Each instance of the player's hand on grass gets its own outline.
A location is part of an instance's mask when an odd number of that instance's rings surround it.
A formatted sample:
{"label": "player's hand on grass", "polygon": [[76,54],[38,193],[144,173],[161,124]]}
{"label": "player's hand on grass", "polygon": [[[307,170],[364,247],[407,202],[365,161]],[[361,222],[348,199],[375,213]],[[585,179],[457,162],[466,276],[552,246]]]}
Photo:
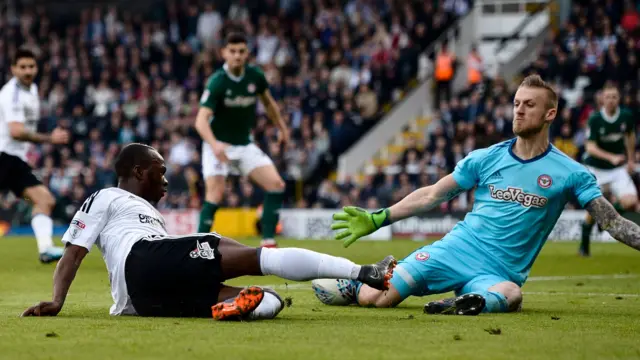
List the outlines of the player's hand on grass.
{"label": "player's hand on grass", "polygon": [[52,144],[61,145],[66,144],[69,142],[70,138],[69,132],[67,130],[60,128],[55,128],[51,134],[51,142]]}
{"label": "player's hand on grass", "polygon": [[332,216],[334,221],[331,226],[331,230],[338,230],[345,229],[336,235],[336,240],[343,240],[344,248],[349,246],[358,239],[374,232],[379,228],[374,222],[372,214],[361,208],[352,206],[347,206],[343,208],[343,212],[336,213]]}
{"label": "player's hand on grass", "polygon": [[225,152],[226,149],[229,145],[223,142],[217,141],[212,145],[213,152],[219,162],[224,163],[228,162],[229,160]]}
{"label": "player's hand on grass", "polygon": [[24,311],[22,315],[23,317],[28,316],[55,316],[62,310],[62,305],[58,303],[54,302],[46,302],[44,301],[31,307]]}

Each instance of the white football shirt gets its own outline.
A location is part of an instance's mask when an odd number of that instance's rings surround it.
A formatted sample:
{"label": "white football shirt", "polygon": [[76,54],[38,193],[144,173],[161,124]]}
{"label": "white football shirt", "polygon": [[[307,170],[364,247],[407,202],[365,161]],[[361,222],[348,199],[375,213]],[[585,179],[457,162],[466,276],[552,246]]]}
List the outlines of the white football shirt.
{"label": "white football shirt", "polygon": [[26,130],[36,132],[40,114],[40,103],[37,85],[33,82],[28,90],[14,77],[4,85],[0,91],[0,151],[20,158],[26,162],[27,160],[26,156],[29,146],[29,142],[15,140],[10,136],[8,124],[11,122],[17,122],[24,123]]}
{"label": "white football shirt", "polygon": [[125,277],[125,265],[126,259],[134,243],[142,239],[153,241],[155,236],[167,236],[165,221],[157,209],[145,200],[123,189],[113,187],[98,191],[90,196],[75,215],[68,229],[63,236],[62,243],[68,243],[83,247],[90,251],[94,243],[101,252],[107,267],[114,303],[110,310],[110,315],[132,315],[136,314],[129,297]]}

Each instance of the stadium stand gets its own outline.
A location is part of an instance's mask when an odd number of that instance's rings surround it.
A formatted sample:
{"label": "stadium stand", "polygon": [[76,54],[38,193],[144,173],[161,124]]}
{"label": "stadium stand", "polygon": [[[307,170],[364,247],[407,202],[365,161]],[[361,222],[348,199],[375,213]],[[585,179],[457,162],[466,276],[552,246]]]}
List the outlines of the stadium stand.
{"label": "stadium stand", "polygon": [[[30,47],[39,55],[40,71],[37,79],[42,103],[42,131],[61,126],[72,130],[73,140],[69,147],[33,146],[29,155],[30,163],[59,200],[54,217],[57,222],[67,223],[87,195],[99,188],[115,185],[115,177],[111,169],[114,157],[122,145],[135,141],[148,143],[159,149],[168,161],[169,194],[159,205],[162,209],[200,208],[202,189],[199,153],[200,141],[192,125],[205,78],[221,65],[220,44],[226,29],[241,28],[248,34],[254,62],[262,66],[271,84],[271,89],[291,128],[294,141],[284,150],[274,143],[274,130],[263,115],[259,120],[255,135],[257,141],[273,158],[289,183],[315,178],[320,165],[345,150],[366,131],[392,106],[408,83],[417,76],[419,54],[468,8],[468,1],[394,1],[262,1],[240,0],[217,7],[210,3],[169,2],[148,1],[147,12],[127,10],[125,2],[102,1],[91,7],[82,1],[69,3],[68,13],[58,11],[50,2],[18,2],[8,7],[0,24],[0,79],[3,83],[10,79],[10,60],[19,46]],[[230,181],[224,207],[258,206],[261,198],[246,178]],[[9,195],[1,195],[0,219],[16,224],[29,222],[29,206]],[[297,206],[318,205],[311,185]],[[326,189],[322,186],[318,198],[325,198]]]}
{"label": "stadium stand", "polygon": [[[569,19],[540,46],[536,60],[511,80],[483,72],[481,83],[470,81],[468,86],[449,101],[441,101],[430,121],[421,119],[401,135],[407,138],[401,144],[385,148],[390,160],[375,162],[366,169],[366,176],[361,180],[350,178],[340,186],[324,184],[323,191],[326,207],[350,203],[366,207],[388,206],[416,187],[432,184],[452,170],[456,163],[474,149],[485,147],[511,137],[512,97],[521,78],[535,72],[552,83],[560,95],[559,114],[551,129],[551,138],[554,145],[579,162],[584,151],[586,122],[592,110],[600,108],[599,90],[608,82],[615,82],[622,89],[622,105],[634,112],[636,118],[640,117],[639,69],[637,60],[640,53],[640,1],[616,2],[574,1]],[[472,205],[472,198],[463,196],[442,207],[441,211],[468,211]],[[482,57],[474,52],[472,61],[482,68]],[[640,147],[636,144],[636,161],[640,161]]]}

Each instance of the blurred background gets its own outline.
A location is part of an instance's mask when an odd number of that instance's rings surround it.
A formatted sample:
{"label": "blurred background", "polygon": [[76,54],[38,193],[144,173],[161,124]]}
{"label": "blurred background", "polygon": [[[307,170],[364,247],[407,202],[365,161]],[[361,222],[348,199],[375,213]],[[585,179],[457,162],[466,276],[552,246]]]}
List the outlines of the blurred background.
{"label": "blurred background", "polygon": [[[242,27],[250,39],[251,61],[263,68],[293,138],[285,149],[276,143],[276,130],[262,110],[254,135],[257,143],[272,158],[287,183],[286,208],[334,209],[349,203],[373,209],[390,205],[418,187],[433,184],[471,151],[511,138],[512,97],[521,77],[536,73],[553,84],[560,97],[559,113],[551,130],[551,141],[569,156],[580,161],[584,149],[586,121],[591,111],[600,107],[600,88],[612,81],[622,90],[622,105],[639,116],[640,0],[527,1],[509,0],[226,0],[204,1],[107,0],[81,1],[7,0],[0,9],[0,82],[10,80],[10,60],[17,48],[24,45],[36,51],[40,70],[37,80],[41,101],[40,131],[50,131],[57,126],[68,128],[74,136],[69,146],[32,145],[28,161],[57,198],[54,221],[65,226],[88,195],[99,189],[116,185],[112,165],[121,145],[140,141],[158,148],[168,163],[169,194],[158,205],[164,214],[188,214],[199,211],[204,196],[200,162],[201,141],[193,126],[201,92],[208,76],[221,66],[220,44],[229,26]],[[264,197],[245,177],[231,176],[222,207],[255,211]],[[0,194],[0,221],[13,228],[30,222],[30,205],[7,194]],[[463,213],[471,209],[473,194],[465,194],[436,210],[440,214]],[[192,220],[175,220],[180,225]]]}

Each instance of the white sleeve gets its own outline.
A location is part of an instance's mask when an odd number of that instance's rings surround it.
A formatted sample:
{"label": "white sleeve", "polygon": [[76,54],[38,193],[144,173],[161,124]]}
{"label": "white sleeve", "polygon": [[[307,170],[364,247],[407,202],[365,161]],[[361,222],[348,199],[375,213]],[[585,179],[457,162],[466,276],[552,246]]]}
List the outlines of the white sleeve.
{"label": "white sleeve", "polygon": [[22,104],[19,97],[19,92],[16,88],[16,90],[3,93],[0,99],[0,109],[2,112],[2,117],[7,123],[14,122],[19,122],[23,123],[26,121]]}
{"label": "white sleeve", "polygon": [[108,194],[103,194],[97,195],[101,192],[99,191],[87,198],[79,211],[77,211],[62,239],[62,242],[84,247],[89,251],[98,238],[109,219],[109,207],[110,203]]}

